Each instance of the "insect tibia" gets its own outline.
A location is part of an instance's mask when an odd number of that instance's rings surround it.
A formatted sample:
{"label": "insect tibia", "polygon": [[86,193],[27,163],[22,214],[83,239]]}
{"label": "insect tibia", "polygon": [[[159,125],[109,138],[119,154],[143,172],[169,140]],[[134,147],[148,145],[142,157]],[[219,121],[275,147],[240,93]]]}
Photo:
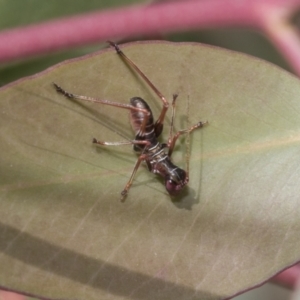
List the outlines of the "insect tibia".
{"label": "insect tibia", "polygon": [[178,94],[173,94],[173,98],[172,103],[173,107],[175,104],[175,102],[178,96]]}
{"label": "insect tibia", "polygon": [[66,91],[60,87],[60,86],[53,82],[53,84],[55,87],[57,92],[61,93],[62,94],[68,98],[74,98],[74,95]]}
{"label": "insect tibia", "polygon": [[121,202],[125,202],[128,191],[125,189],[121,192],[121,200],[120,198]]}

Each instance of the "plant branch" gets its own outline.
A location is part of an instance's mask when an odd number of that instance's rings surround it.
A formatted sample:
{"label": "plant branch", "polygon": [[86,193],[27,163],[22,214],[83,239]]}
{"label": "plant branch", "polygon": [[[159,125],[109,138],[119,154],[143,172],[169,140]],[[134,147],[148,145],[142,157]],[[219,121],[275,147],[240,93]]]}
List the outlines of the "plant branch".
{"label": "plant branch", "polygon": [[274,277],[272,278],[272,282],[274,282],[281,285],[291,289],[295,289],[300,282],[300,266],[299,264],[285,270]]}
{"label": "plant branch", "polygon": [[291,16],[294,12],[295,8],[294,6],[283,6],[283,5],[279,7],[275,6],[263,6],[261,11],[263,16],[262,30],[274,45],[277,49],[289,63],[292,67],[297,75],[300,76],[300,40],[297,28],[291,24],[290,20]]}
{"label": "plant branch", "polygon": [[75,16],[20,28],[11,29],[0,32],[0,62],[8,62],[14,60],[61,50],[76,46],[103,42],[109,39],[113,39],[170,32],[174,32],[207,28],[215,28],[233,26],[240,26],[253,28],[261,31],[266,34],[300,76],[300,42],[295,29],[286,21],[300,5],[300,0],[187,0],[189,1],[169,2],[147,5],[138,5]]}

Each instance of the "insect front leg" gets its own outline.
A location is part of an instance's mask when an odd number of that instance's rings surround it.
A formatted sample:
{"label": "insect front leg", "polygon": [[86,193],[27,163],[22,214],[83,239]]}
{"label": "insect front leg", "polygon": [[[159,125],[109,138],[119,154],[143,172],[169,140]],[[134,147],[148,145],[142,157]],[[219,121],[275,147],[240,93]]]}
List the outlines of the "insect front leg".
{"label": "insect front leg", "polygon": [[169,150],[168,152],[168,156],[171,156],[175,145],[178,138],[183,134],[190,133],[196,129],[200,128],[209,123],[207,122],[209,121],[201,122],[201,121],[196,124],[192,126],[188,129],[181,130],[176,133],[170,140],[169,138],[168,145]]}
{"label": "insect front leg", "polygon": [[178,96],[179,95],[175,94],[173,95],[172,108],[172,112],[171,121],[170,130],[167,147],[169,148],[168,155],[169,156],[171,156],[177,140],[181,134],[191,133],[194,130],[202,127],[209,122],[205,121],[207,122],[201,122],[201,121],[187,129],[182,130],[178,131],[173,137],[174,124],[175,114],[175,103]]}
{"label": "insect front leg", "polygon": [[[121,193],[121,202],[124,202],[131,186],[133,181],[133,179],[142,161],[146,159],[147,157],[147,155],[142,153],[139,157],[135,165],[129,180],[126,185],[124,189]],[[96,143],[102,145],[112,145],[116,146],[128,144],[133,144],[138,145],[149,146],[149,142],[147,141],[142,141],[136,140],[125,142],[102,142],[98,141],[95,139],[93,139],[93,143]]]}
{"label": "insect front leg", "polygon": [[121,193],[121,202],[124,202],[125,200],[129,190],[132,184],[133,179],[141,163],[141,162],[147,158],[147,155],[142,153],[138,158],[135,165],[130,178],[125,187]]}
{"label": "insect front leg", "polygon": [[[121,202],[124,202],[130,188],[131,187],[134,176],[139,167],[141,162],[147,158],[147,155],[142,153],[139,157],[135,165],[132,173],[129,180],[126,185],[124,189],[121,193]],[[142,145],[146,147],[149,146],[149,141],[141,140],[136,140],[125,142],[104,142],[93,139],[93,143],[94,143],[102,145],[110,145],[108,146],[114,145],[112,146],[127,145],[131,144],[138,145]]]}
{"label": "insect front leg", "polygon": [[[135,165],[132,173],[129,180],[126,185],[124,189],[121,193],[121,202],[124,202],[128,193],[129,190],[132,184],[134,176],[139,167],[141,162],[147,158],[147,155],[145,154],[141,154],[138,159]],[[107,142],[99,141],[94,138],[93,140],[93,144],[94,143],[102,145],[116,146],[123,145],[138,145],[149,146],[149,141],[141,140],[136,140],[125,142]]]}

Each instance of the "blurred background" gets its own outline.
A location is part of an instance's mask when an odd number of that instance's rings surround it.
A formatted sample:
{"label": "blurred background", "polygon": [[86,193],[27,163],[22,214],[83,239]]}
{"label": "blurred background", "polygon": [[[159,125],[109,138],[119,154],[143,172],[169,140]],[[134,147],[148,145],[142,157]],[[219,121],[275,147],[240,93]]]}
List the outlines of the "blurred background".
{"label": "blurred background", "polygon": [[[104,9],[120,7],[134,4],[145,3],[145,1],[137,0],[91,0],[87,1],[73,0],[54,0],[50,1],[28,0],[2,0],[0,3],[0,30],[24,26],[58,18],[70,16]],[[151,39],[155,40],[159,39],[178,42],[180,41],[189,42],[199,42],[246,53],[266,60],[278,65],[283,68],[290,70],[289,66],[269,41],[259,32],[245,28],[222,28],[220,29],[209,29],[189,32],[166,34],[158,36],[137,38],[134,40]],[[27,60],[0,65],[0,81],[2,85],[26,76],[34,74],[66,59],[77,57],[96,51],[108,45],[101,43],[98,44],[80,47],[74,49],[29,59]],[[126,42],[130,40],[120,40],[119,42]]]}

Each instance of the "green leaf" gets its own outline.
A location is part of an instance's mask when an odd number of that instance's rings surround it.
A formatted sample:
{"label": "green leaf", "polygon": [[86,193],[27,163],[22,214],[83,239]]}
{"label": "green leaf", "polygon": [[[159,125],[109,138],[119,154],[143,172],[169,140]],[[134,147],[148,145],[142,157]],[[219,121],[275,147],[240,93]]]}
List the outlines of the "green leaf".
{"label": "green leaf", "polygon": [[[172,200],[167,193],[162,180],[147,171],[145,166],[140,167],[125,203],[120,203],[120,193],[128,180],[137,158],[130,146],[114,147],[95,147],[91,142],[93,137],[106,141],[117,141],[135,138],[129,123],[128,111],[112,107],[69,100],[56,92],[51,82],[55,82],[70,92],[125,103],[133,96],[140,96],[148,102],[156,118],[163,104],[134,71],[111,49],[84,58],[63,63],[35,76],[0,89],[0,152],[0,248],[1,256],[0,285],[5,288],[46,298],[75,299],[224,299],[260,284],[281,270],[299,261],[300,204],[299,140],[300,120],[300,85],[298,79],[277,67],[245,55],[196,44],[149,42],[121,46],[125,53],[142,69],[170,102],[174,93],[178,93],[175,124],[177,130],[187,127],[187,110],[190,124],[208,120],[209,124],[191,134],[190,184],[181,195]],[[172,160],[179,166],[185,168],[186,144],[182,138],[177,144]],[[163,136],[165,142],[168,136],[169,113]]]}

